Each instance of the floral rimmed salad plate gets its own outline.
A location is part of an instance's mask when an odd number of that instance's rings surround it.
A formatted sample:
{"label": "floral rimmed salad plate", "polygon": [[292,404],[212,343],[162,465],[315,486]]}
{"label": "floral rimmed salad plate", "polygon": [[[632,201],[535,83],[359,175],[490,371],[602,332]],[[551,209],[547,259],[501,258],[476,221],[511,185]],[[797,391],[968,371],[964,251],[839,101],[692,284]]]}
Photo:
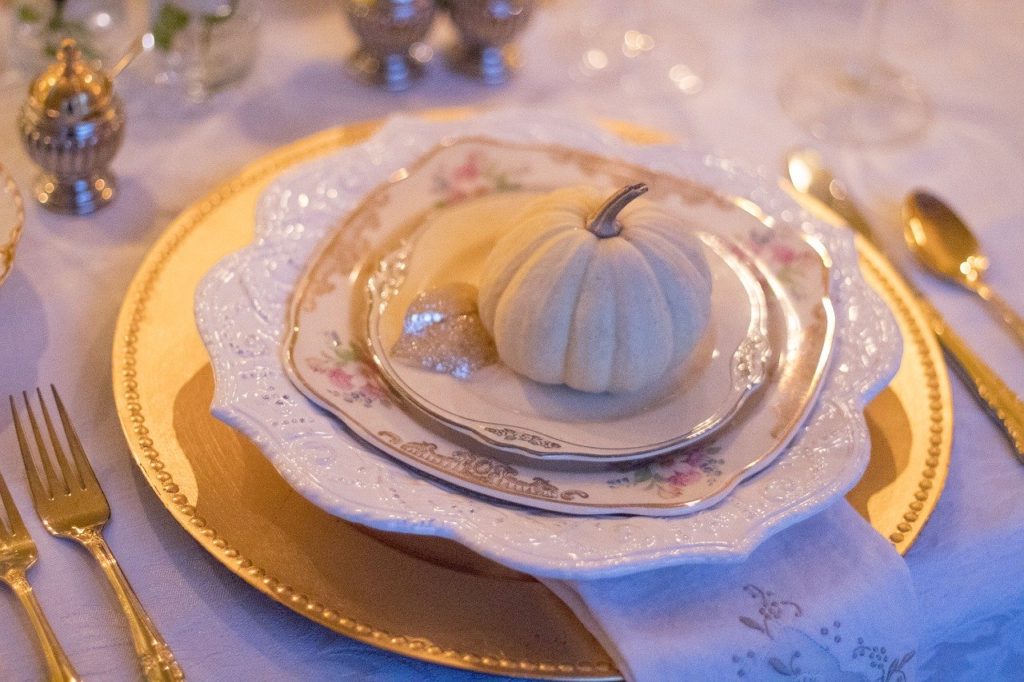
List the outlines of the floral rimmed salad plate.
{"label": "floral rimmed salad plate", "polygon": [[[486,496],[541,509],[579,515],[620,514],[667,516],[687,514],[715,504],[745,478],[764,468],[788,443],[812,405],[832,347],[833,323],[827,260],[811,238],[789,229],[769,229],[750,213],[693,186],[592,155],[544,146],[513,145],[487,140],[466,140],[442,146],[423,157],[401,182],[380,186],[354,211],[310,263],[292,299],[282,361],[292,381],[306,396],[335,415],[369,444],[430,475]],[[431,281],[431,271],[456,280],[475,280],[481,257],[506,225],[497,219],[532,194],[518,190],[517,175],[539,182],[609,182],[629,172],[641,173],[665,206],[712,230],[722,266],[738,279],[741,271],[752,279],[712,307],[724,337],[741,345],[745,336],[758,351],[742,354],[760,376],[767,371],[764,348],[784,348],[764,396],[734,418],[729,427],[692,445],[642,462],[617,466],[562,466],[488,451],[435,427],[398,400],[357,400],[337,389],[336,374],[323,370],[329,359],[344,356],[347,360],[331,369],[366,378],[381,395],[380,380],[361,346],[366,315],[360,276],[337,268],[355,235],[349,226],[388,224],[401,227],[383,237],[415,229],[425,214],[432,216],[420,239],[441,238],[452,258],[439,255],[444,246],[430,247],[423,265],[403,258],[369,278],[392,293],[409,276],[407,300]],[[640,404],[651,412],[632,413],[603,432],[614,438],[617,428],[642,430],[619,437],[676,434],[669,413],[681,400]],[[447,201],[439,177],[468,163],[485,165],[505,182],[475,191],[474,197]],[[773,294],[774,330],[762,326],[764,295],[741,259],[756,249],[752,262]],[[440,375],[423,400],[436,404],[446,392],[473,391],[472,383]],[[389,317],[387,305],[369,313],[371,328],[379,313],[392,320],[392,337],[406,306],[399,296]],[[497,395],[514,380],[501,376],[495,394],[482,389],[479,401],[491,399],[494,413],[503,413]],[[731,279],[715,267],[716,285],[727,290]],[[730,361],[716,379],[734,384]],[[774,258],[777,253],[792,259],[785,268]],[[485,383],[496,384],[486,371],[480,372]],[[380,344],[370,352],[383,355],[387,350]],[[631,407],[615,397],[612,407]],[[582,431],[592,425],[568,422]],[[726,317],[741,328],[727,329]],[[505,420],[529,415],[508,413]],[[524,400],[512,408],[528,409]],[[740,376],[745,387],[749,372]]]}
{"label": "floral rimmed salad plate", "polygon": [[[728,164],[669,147],[635,147],[578,120],[512,112],[455,123],[429,123],[413,119],[393,119],[369,142],[313,162],[282,177],[269,189],[257,209],[257,242],[219,263],[197,291],[197,323],[210,352],[217,383],[213,412],[250,436],[296,489],[329,512],[378,528],[449,537],[507,565],[545,577],[610,576],[685,562],[739,559],[770,534],[823,507],[848,489],[863,471],[870,450],[861,408],[894,372],[901,343],[891,315],[860,277],[851,239],[806,217],[781,190]],[[278,353],[288,320],[288,303],[303,272],[307,290],[322,296],[354,284],[360,262],[380,246],[378,257],[396,247],[400,225],[387,210],[360,213],[359,206],[382,200],[375,188],[402,185],[430,151],[484,136],[502,144],[538,149],[572,167],[582,155],[589,160],[579,172],[598,173],[590,164],[596,158],[635,177],[637,167],[680,182],[695,197],[730,205],[736,199],[761,216],[747,242],[759,258],[793,266],[767,269],[778,286],[806,271],[809,252],[798,244],[822,243],[815,270],[829,281],[828,298],[836,308],[833,369],[823,373],[820,394],[793,441],[762,474],[746,479],[714,506],[680,517],[564,515],[492,501],[441,483],[386,456],[319,409],[293,388]],[[356,343],[340,337],[323,339],[313,355],[293,354],[295,364],[328,378],[340,402],[381,406],[391,400]],[[449,202],[516,182],[510,171],[481,158],[464,158],[457,164],[438,169],[438,193]],[[683,487],[705,465],[682,461],[677,468],[652,468],[623,482],[634,489]],[[460,448],[456,466],[498,479],[512,473]],[[427,441],[407,442],[391,431],[377,435],[398,451],[436,453]],[[786,373],[783,365],[743,409],[751,411]],[[543,475],[539,481],[508,464],[527,488],[546,488]],[[769,283],[769,306],[788,305]],[[769,319],[793,319],[769,310]],[[318,257],[330,249],[333,259]]]}
{"label": "floral rimmed salad plate", "polygon": [[[407,243],[383,259],[369,278],[370,309],[367,318],[369,351],[381,375],[409,407],[497,449],[555,461],[611,462],[650,457],[697,441],[724,425],[767,377],[770,361],[765,295],[742,247],[735,241],[707,233],[698,233],[713,278],[711,322],[699,347],[680,368],[652,386],[628,393],[584,393],[567,387],[538,384],[514,372],[498,360],[469,372],[455,362],[455,374],[436,371],[433,352],[422,362],[396,355],[394,350],[409,328],[409,312],[419,296],[455,286],[478,286],[482,262],[500,236],[510,230],[518,209],[540,195],[535,192],[511,190],[490,192],[432,212]],[[447,148],[443,155],[496,155],[509,163],[533,167],[544,160],[530,153],[515,161],[520,151],[476,142],[464,150],[458,145]],[[410,179],[400,199],[407,205],[436,205],[436,197],[428,191],[434,185]],[[465,337],[483,346],[488,343],[454,327],[436,345],[467,343]],[[316,392],[314,378],[298,368],[291,372]],[[306,326],[297,319],[307,307],[298,300],[293,319],[300,335]],[[696,214],[709,209],[697,205],[688,216],[699,224]],[[418,201],[409,197],[419,188],[428,192]],[[314,326],[312,333],[332,331]],[[345,411],[343,405],[334,405],[332,411]]]}
{"label": "floral rimmed salad plate", "polygon": [[0,163],[0,285],[6,280],[12,271],[16,248],[24,226],[24,204],[16,184],[4,166]]}

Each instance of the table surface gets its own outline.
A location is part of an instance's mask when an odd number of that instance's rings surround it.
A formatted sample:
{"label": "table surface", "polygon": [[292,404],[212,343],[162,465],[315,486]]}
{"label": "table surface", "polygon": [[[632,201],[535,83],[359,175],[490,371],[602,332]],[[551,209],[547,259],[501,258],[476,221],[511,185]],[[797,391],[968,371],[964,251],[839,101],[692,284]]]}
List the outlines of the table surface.
{"label": "table surface", "polygon": [[[437,58],[424,81],[407,93],[391,94],[358,85],[346,76],[341,64],[355,44],[334,3],[312,1],[265,3],[260,59],[249,79],[199,105],[186,104],[174,90],[151,85],[144,62],[118,80],[130,124],[115,166],[122,195],[107,209],[90,218],[57,217],[31,204],[14,274],[0,290],[0,395],[52,382],[59,385],[115,512],[107,536],[126,573],[191,679],[484,679],[387,654],[327,631],[257,593],[210,557],[164,511],[129,456],[114,410],[109,367],[113,328],[123,293],[146,252],[177,213],[254,159],[284,143],[338,124],[441,106],[535,106],[624,119],[665,129],[689,145],[778,173],[786,150],[814,142],[785,118],[775,95],[784,71],[824,49],[852,46],[861,3],[749,0],[634,3],[632,22],[651,25],[658,65],[695,55],[706,85],[694,96],[673,89],[662,68],[631,69],[618,79],[597,81],[573,74],[573,61],[589,43],[578,33],[584,8],[625,21],[614,1],[547,0],[522,39],[524,67],[511,84],[490,88],[449,74]],[[990,282],[1024,313],[1024,125],[1024,5],[1008,0],[979,3],[909,0],[892,4],[882,46],[885,55],[914,75],[931,95],[936,115],[923,139],[891,149],[847,149],[817,145],[884,232],[884,240],[901,255],[898,208],[901,197],[914,187],[927,187],[953,204],[974,226],[991,257]],[[1019,679],[1024,647],[1024,503],[1024,469],[961,384],[954,383],[955,430],[953,459],[945,494],[907,559],[922,608],[921,677]],[[137,679],[130,639],[111,595],[88,554],[47,535],[33,514],[9,415],[0,413],[0,466],[40,548],[41,560],[29,576],[69,655],[87,680]],[[1022,352],[968,295],[918,272],[914,278],[1017,393],[1024,393]],[[38,655],[12,594],[0,592],[0,679],[33,680],[43,675]],[[26,191],[35,172],[18,141],[14,123],[26,82],[8,73],[0,84],[0,159]],[[450,33],[441,26],[432,38],[439,54]]]}

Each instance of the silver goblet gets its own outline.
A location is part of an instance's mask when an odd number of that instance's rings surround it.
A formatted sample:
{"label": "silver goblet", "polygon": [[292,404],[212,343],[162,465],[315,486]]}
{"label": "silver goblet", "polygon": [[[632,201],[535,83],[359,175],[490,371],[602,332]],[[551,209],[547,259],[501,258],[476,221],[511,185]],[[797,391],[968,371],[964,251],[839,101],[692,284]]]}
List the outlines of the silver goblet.
{"label": "silver goblet", "polygon": [[451,65],[457,70],[477,78],[488,84],[499,84],[506,81],[518,64],[518,56],[511,41],[526,26],[534,6],[533,0],[445,0],[444,4],[448,9],[461,38],[461,44],[454,49],[450,56]]}
{"label": "silver goblet", "polygon": [[349,68],[358,78],[368,83],[381,86],[390,91],[406,90],[422,75],[424,58],[415,56],[411,53],[412,48],[425,37],[430,28],[435,11],[434,0],[342,0],[342,4],[350,26],[360,39],[360,46],[348,61]]}

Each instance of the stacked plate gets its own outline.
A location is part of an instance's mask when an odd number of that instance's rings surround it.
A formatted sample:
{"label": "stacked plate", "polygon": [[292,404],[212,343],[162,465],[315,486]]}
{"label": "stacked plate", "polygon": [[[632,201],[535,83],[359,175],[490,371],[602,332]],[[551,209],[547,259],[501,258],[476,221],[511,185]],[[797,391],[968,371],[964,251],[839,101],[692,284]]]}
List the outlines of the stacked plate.
{"label": "stacked plate", "polygon": [[[853,486],[866,463],[869,445],[861,410],[871,395],[891,377],[899,361],[899,334],[889,312],[860,278],[851,239],[806,218],[780,190],[723,162],[668,147],[637,147],[573,120],[511,113],[441,124],[397,118],[367,143],[285,174],[266,194],[257,211],[257,243],[223,261],[207,276],[197,295],[197,319],[217,377],[214,413],[251,436],[291,484],[318,505],[339,516],[377,528],[448,536],[512,567],[550,577],[610,576],[680,562],[741,558],[770,533],[817,510]],[[541,192],[576,183],[612,188],[640,180],[651,186],[651,196],[701,227],[700,237],[714,277],[712,326],[697,359],[655,387],[627,395],[592,395],[530,382],[497,363],[461,380],[396,359],[393,353],[409,305],[419,293],[454,282],[477,283],[482,261],[519,206]]]}

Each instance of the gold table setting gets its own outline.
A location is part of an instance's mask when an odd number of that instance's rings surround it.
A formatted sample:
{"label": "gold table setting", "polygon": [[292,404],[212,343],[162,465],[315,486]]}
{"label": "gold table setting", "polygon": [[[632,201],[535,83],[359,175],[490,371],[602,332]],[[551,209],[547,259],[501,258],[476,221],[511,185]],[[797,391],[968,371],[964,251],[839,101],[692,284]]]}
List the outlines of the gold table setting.
{"label": "gold table setting", "polygon": [[[881,141],[837,139],[829,126],[801,131],[782,66],[814,48],[814,26],[897,25],[919,18],[920,7],[815,8],[807,14],[752,2],[691,9],[710,67],[699,89],[658,80],[669,29],[627,35],[618,109],[594,89],[606,75],[582,75],[568,61],[572,36],[592,71],[605,69],[571,1],[539,3],[501,62],[488,62],[512,34],[482,47],[467,70],[465,46],[431,59],[430,48],[410,47],[412,72],[374,73],[369,34],[357,35],[352,7],[263,6],[261,47],[252,71],[197,98],[151,82],[145,54],[116,83],[128,125],[114,166],[118,194],[88,217],[48,212],[14,124],[26,78],[7,73],[0,115],[6,116],[11,269],[0,289],[5,391],[16,396],[0,453],[9,531],[18,538],[17,507],[39,549],[30,578],[69,680],[72,666],[86,679],[494,679],[670,679],[804,675],[866,679],[1010,679],[1024,648],[1024,594],[1013,580],[1024,543],[1024,514],[1019,505],[1023,376],[1014,336],[1023,293],[1013,277],[1015,222],[1024,212],[1019,197],[996,191],[1022,175],[1009,120],[1016,106],[988,74],[950,93],[936,73],[980,66],[919,53],[919,38],[886,42],[933,94],[924,128]],[[485,306],[492,249],[523,205],[580,199],[562,186],[643,187],[603,206],[615,233],[588,226],[601,247],[652,238],[671,212],[698,226],[691,247],[710,263],[709,333],[694,338],[693,361],[631,393],[581,391],[526,379],[495,326],[498,355],[465,369],[486,347],[467,348],[426,296],[471,291],[458,326],[496,324]],[[59,441],[78,462],[82,493],[101,483],[109,503],[108,550],[112,596],[87,554],[51,541],[30,514],[31,441],[52,490],[55,481],[40,426],[55,446],[68,497],[76,490]],[[969,283],[994,311],[911,260],[925,228],[909,208],[905,245],[900,196],[920,186],[949,201],[976,232]],[[0,623],[0,677],[35,680],[47,665],[13,596]],[[993,7],[964,26],[960,8],[946,7],[921,30],[958,38],[959,49],[1008,32]],[[815,202],[786,154],[813,143],[845,184]],[[62,393],[44,419],[18,420],[22,391],[54,382]],[[427,44],[477,40],[442,17]],[[524,294],[535,256],[525,260],[497,315]],[[640,25],[686,12],[654,6],[622,18]],[[1021,54],[1011,40],[982,55],[994,66]],[[971,97],[986,114],[968,115],[940,96]],[[764,45],[749,47],[754,18],[773,28]],[[516,336],[548,328],[520,318]],[[751,74],[750,50],[760,53],[761,79]],[[670,266],[647,254],[651,273]],[[358,39],[362,56],[344,66]],[[349,48],[326,47],[340,33]]]}

